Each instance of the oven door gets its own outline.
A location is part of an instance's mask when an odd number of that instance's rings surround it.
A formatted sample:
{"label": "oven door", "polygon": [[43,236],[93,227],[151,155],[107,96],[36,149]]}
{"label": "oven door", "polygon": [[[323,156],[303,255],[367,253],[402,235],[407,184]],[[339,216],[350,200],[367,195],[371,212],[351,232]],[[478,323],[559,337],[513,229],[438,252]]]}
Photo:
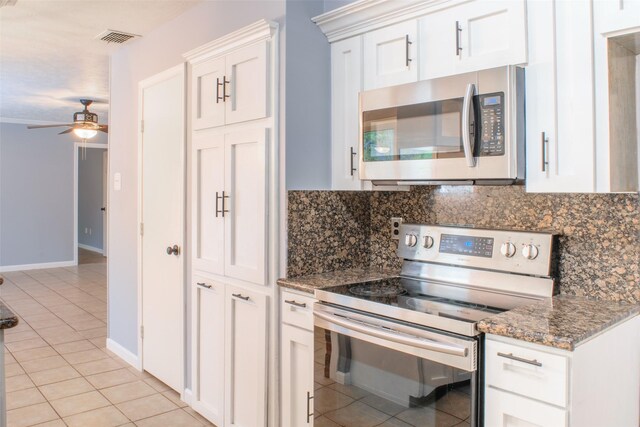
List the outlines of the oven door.
{"label": "oven door", "polygon": [[479,399],[481,390],[477,365],[480,341],[476,338],[457,336],[366,314],[323,303],[316,303],[314,309],[316,332],[316,357],[314,409],[316,420],[346,426],[377,425],[382,423],[425,427],[440,426],[479,426]]}

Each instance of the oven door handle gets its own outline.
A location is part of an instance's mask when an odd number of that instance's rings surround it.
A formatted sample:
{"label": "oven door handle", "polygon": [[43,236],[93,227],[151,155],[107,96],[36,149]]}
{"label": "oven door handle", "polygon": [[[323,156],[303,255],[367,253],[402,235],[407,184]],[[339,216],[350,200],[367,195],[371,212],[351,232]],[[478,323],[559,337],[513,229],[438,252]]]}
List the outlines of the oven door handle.
{"label": "oven door handle", "polygon": [[473,104],[473,98],[475,90],[475,86],[472,82],[467,85],[465,96],[464,95],[462,118],[462,131],[461,129],[464,153],[468,167],[475,167],[474,147],[475,139],[475,114]]}
{"label": "oven door handle", "polygon": [[333,315],[323,313],[315,311],[314,315],[319,318],[333,324],[340,326],[371,336],[391,341],[398,343],[436,352],[449,354],[461,357],[466,357],[468,353],[467,348],[416,337],[407,336],[391,330],[382,330],[375,326],[362,322],[349,320]]}

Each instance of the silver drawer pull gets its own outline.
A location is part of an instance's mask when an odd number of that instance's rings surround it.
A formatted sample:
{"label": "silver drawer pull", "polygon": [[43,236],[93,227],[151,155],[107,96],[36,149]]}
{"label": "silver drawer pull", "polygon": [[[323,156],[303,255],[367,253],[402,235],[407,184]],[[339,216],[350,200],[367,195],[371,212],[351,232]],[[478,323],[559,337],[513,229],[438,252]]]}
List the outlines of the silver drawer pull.
{"label": "silver drawer pull", "polygon": [[298,307],[305,308],[307,307],[307,304],[305,303],[299,303],[294,300],[285,300],[285,303]]}
{"label": "silver drawer pull", "polygon": [[247,301],[251,298],[248,296],[244,296],[241,294],[232,294],[233,297],[241,299],[245,301]]}
{"label": "silver drawer pull", "polygon": [[498,352],[497,355],[501,357],[520,362],[540,367],[542,367],[542,363],[537,361],[536,359],[532,360],[526,359],[516,356],[515,357],[512,353],[506,354],[507,353]]}
{"label": "silver drawer pull", "polygon": [[212,285],[209,285],[205,283],[199,282],[196,284],[201,287],[208,288],[206,289],[211,289],[212,287]]}

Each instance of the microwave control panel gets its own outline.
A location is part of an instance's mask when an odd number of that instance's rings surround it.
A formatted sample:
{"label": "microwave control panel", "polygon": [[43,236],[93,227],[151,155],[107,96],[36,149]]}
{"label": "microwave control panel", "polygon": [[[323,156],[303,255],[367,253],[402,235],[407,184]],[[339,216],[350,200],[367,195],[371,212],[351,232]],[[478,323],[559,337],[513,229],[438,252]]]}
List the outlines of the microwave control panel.
{"label": "microwave control panel", "polygon": [[478,143],[478,156],[500,156],[505,154],[505,141],[504,130],[505,116],[504,93],[483,94],[478,96],[478,100],[480,115],[480,131]]}

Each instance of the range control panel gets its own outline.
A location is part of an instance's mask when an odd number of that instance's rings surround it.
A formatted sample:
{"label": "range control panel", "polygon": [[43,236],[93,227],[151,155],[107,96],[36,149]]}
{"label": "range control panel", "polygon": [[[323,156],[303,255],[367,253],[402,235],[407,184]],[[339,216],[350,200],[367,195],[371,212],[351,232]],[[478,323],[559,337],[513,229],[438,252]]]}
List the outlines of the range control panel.
{"label": "range control panel", "polygon": [[405,259],[517,273],[541,276],[550,276],[552,254],[554,243],[554,235],[550,233],[466,228],[411,224],[403,224],[400,228],[398,256]]}

